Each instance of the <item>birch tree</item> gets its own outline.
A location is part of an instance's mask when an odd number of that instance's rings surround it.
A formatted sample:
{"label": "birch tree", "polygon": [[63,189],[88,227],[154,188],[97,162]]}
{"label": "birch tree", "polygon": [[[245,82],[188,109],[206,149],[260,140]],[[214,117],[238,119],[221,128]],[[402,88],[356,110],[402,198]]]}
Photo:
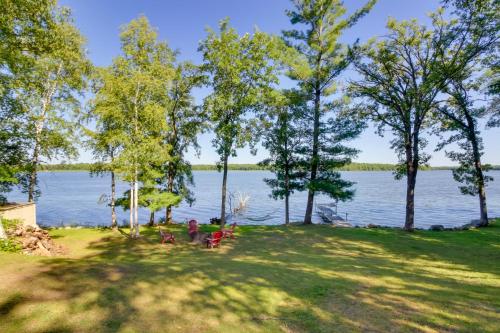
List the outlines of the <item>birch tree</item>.
{"label": "birch tree", "polygon": [[166,120],[164,95],[173,78],[173,53],[168,47],[166,43],[158,41],[156,32],[150,25],[146,17],[142,16],[123,27],[120,35],[122,54],[114,59],[112,65],[100,71],[100,83],[92,103],[95,107],[94,114],[103,121],[113,124],[113,130],[110,134],[114,137],[114,145],[120,147],[119,155],[114,156],[114,165],[121,178],[130,183],[130,189],[127,194],[130,214],[131,237],[139,237],[138,207],[140,202],[139,195],[139,183],[149,186],[153,180],[161,178],[160,166],[165,164],[170,158],[168,148],[163,141],[166,133],[170,130]]}
{"label": "birch tree", "polygon": [[[293,0],[294,9],[287,12],[292,24],[302,26],[304,30],[292,30],[283,32],[285,40],[299,52],[305,60],[305,64],[296,67],[292,66],[289,76],[298,83],[299,87],[306,92],[309,105],[309,111],[312,117],[311,143],[310,156],[307,156],[309,173],[307,181],[308,195],[304,223],[311,224],[312,220],[314,197],[316,190],[327,185],[328,179],[322,179],[320,168],[322,156],[320,150],[320,135],[322,124],[322,118],[330,109],[325,106],[325,99],[335,93],[339,77],[352,61],[352,54],[348,51],[348,47],[339,41],[345,31],[354,25],[365,15],[369,12],[376,2],[375,0],[367,1],[365,5],[350,15],[346,15],[346,10],[342,1],[322,0]],[[338,175],[324,175],[331,179],[339,179]]]}
{"label": "birch tree", "polygon": [[55,18],[54,37],[53,44],[49,52],[34,56],[33,63],[30,72],[18,77],[18,88],[16,94],[24,114],[24,130],[28,137],[28,142],[31,147],[29,164],[27,170],[28,176],[25,184],[29,202],[33,202],[38,194],[37,187],[37,172],[42,159],[50,160],[56,157],[73,157],[77,155],[75,144],[77,140],[78,119],[80,115],[80,104],[77,96],[86,88],[86,78],[90,72],[91,65],[86,56],[84,47],[86,42],[78,30],[73,24],[69,10],[64,7],[54,12]]}
{"label": "birch tree", "polygon": [[[122,130],[124,119],[119,116],[120,110],[108,99],[99,97],[89,102],[89,112],[86,119],[93,124],[93,128],[89,127],[85,129],[86,134],[89,138],[86,143],[93,153],[94,157],[98,161],[92,167],[91,174],[103,175],[110,173],[110,195],[107,201],[111,209],[111,228],[117,228],[118,226],[116,215],[116,187],[117,173],[120,167],[117,162],[117,158],[123,149],[124,134]],[[103,78],[108,74],[106,69],[97,69],[93,82],[93,92],[98,93],[103,87],[104,82]]]}
{"label": "birch tree", "polygon": [[[29,133],[25,127],[27,119],[20,96],[24,96],[23,85],[30,81],[29,77],[36,62],[43,55],[48,54],[60,45],[57,32],[58,26],[56,0],[42,0],[38,1],[24,0],[0,0],[0,62],[0,193],[8,192],[14,184],[18,184],[20,180],[26,180],[25,170],[29,163],[28,155],[32,141]],[[0,195],[0,201],[7,199]]]}
{"label": "birch tree", "polygon": [[204,100],[204,106],[215,133],[213,144],[220,157],[220,163],[223,174],[221,200],[221,228],[223,228],[226,221],[226,201],[228,162],[230,156],[236,156],[236,148],[241,148],[248,144],[253,148],[259,138],[256,134],[257,120],[251,117],[251,113],[261,109],[265,96],[278,81],[277,72],[277,65],[272,60],[276,55],[274,39],[266,34],[258,31],[240,36],[234,29],[229,26],[229,19],[221,20],[219,33],[209,29],[207,38],[201,42],[199,49],[204,58],[203,68],[209,77],[209,85],[212,91]]}

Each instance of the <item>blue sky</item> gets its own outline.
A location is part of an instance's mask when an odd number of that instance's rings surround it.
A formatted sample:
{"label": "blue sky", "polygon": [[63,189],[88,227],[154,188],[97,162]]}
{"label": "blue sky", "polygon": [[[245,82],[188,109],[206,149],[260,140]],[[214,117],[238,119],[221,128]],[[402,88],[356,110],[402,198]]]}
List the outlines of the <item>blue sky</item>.
{"label": "blue sky", "polygon": [[[260,30],[270,33],[279,34],[283,29],[287,29],[291,26],[284,10],[292,6],[289,0],[115,0],[60,0],[60,4],[71,8],[77,25],[88,41],[88,53],[94,64],[102,66],[110,64],[113,58],[120,53],[119,34],[119,27],[142,14],[147,16],[153,26],[157,28],[161,39],[167,41],[170,47],[180,51],[179,60],[190,60],[196,63],[201,62],[201,57],[197,51],[198,43],[206,36],[205,27],[217,27],[218,21],[227,16],[231,18],[231,24],[241,33],[250,32],[257,26]],[[379,0],[372,11],[355,26],[347,32],[343,38],[345,42],[351,42],[358,38],[363,42],[372,36],[384,36],[387,17],[392,16],[399,20],[415,18],[422,22],[428,22],[427,14],[440,6],[437,0]],[[357,162],[377,162],[392,163],[396,161],[396,155],[389,147],[390,135],[382,138],[375,134],[373,128],[369,128],[351,145],[361,150]],[[483,131],[485,148],[484,163],[500,164],[500,129]],[[188,159],[193,163],[214,163],[218,157],[211,145],[212,134],[205,134],[200,137],[202,152],[199,158],[189,152]],[[232,159],[230,163],[255,163],[266,157],[266,152],[260,148],[256,156],[251,155],[249,149],[243,149],[238,152],[238,157]],[[432,154],[431,165],[452,165],[443,152],[433,153],[436,139],[430,138],[430,144],[427,151]],[[360,7],[365,1],[357,0],[346,0],[345,3],[350,12]],[[91,161],[91,154],[81,149],[79,161],[86,162]],[[195,92],[196,100],[201,101],[207,89],[200,89]],[[352,73],[346,72],[343,79],[347,79]]]}

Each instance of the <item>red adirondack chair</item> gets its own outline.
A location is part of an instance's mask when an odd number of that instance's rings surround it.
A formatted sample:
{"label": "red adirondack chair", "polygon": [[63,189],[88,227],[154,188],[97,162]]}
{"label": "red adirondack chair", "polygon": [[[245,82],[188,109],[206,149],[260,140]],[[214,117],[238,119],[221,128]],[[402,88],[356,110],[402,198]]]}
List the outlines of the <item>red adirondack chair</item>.
{"label": "red adirondack chair", "polygon": [[192,241],[198,232],[198,222],[195,220],[193,219],[188,222],[188,233],[191,239]]}
{"label": "red adirondack chair", "polygon": [[175,243],[175,237],[172,233],[166,232],[160,229],[159,230],[161,240],[161,244],[165,244],[165,243],[169,242],[173,244]]}
{"label": "red adirondack chair", "polygon": [[230,229],[224,229],[222,230],[223,234],[223,237],[226,238],[231,237],[229,238],[234,239],[234,232],[235,228],[237,225],[237,223],[233,223],[230,225]]}
{"label": "red adirondack chair", "polygon": [[207,238],[207,248],[211,248],[218,247],[223,237],[223,232],[221,231],[217,231],[211,233],[210,237]]}

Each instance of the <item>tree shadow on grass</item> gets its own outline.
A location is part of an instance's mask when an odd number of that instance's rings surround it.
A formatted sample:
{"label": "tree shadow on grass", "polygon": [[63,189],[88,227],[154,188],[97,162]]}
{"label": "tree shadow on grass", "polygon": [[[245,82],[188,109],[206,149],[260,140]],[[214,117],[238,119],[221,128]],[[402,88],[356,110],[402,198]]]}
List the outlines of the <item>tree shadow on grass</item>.
{"label": "tree shadow on grass", "polygon": [[[36,291],[27,289],[13,301],[3,302],[10,311],[0,312],[0,329],[4,324],[5,331],[47,332],[56,330],[73,331],[249,332],[301,332],[410,331],[419,332],[472,331],[493,332],[498,315],[498,277],[496,268],[489,268],[484,263],[465,261],[452,239],[440,239],[428,234],[400,234],[383,230],[342,230],[324,227],[265,228],[241,228],[237,241],[225,241],[220,249],[209,250],[189,244],[183,227],[169,227],[179,241],[176,245],[160,246],[156,229],[145,229],[140,240],[128,239],[116,234],[107,235],[89,244],[94,254],[79,258],[53,258],[43,260],[44,269],[35,276],[26,277],[25,285],[36,284]],[[479,277],[491,275],[491,280],[479,281],[472,274],[477,273]],[[475,250],[480,251],[480,242],[474,242]]]}

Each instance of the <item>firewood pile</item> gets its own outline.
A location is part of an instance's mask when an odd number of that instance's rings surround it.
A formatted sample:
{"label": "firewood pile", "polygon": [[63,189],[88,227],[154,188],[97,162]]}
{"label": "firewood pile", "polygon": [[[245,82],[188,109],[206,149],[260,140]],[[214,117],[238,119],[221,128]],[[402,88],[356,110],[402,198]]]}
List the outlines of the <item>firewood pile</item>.
{"label": "firewood pile", "polygon": [[55,243],[51,238],[48,232],[44,229],[28,226],[18,225],[15,229],[8,232],[10,237],[16,239],[22,247],[22,252],[26,254],[33,255],[51,256],[64,254],[66,251],[64,247]]}

